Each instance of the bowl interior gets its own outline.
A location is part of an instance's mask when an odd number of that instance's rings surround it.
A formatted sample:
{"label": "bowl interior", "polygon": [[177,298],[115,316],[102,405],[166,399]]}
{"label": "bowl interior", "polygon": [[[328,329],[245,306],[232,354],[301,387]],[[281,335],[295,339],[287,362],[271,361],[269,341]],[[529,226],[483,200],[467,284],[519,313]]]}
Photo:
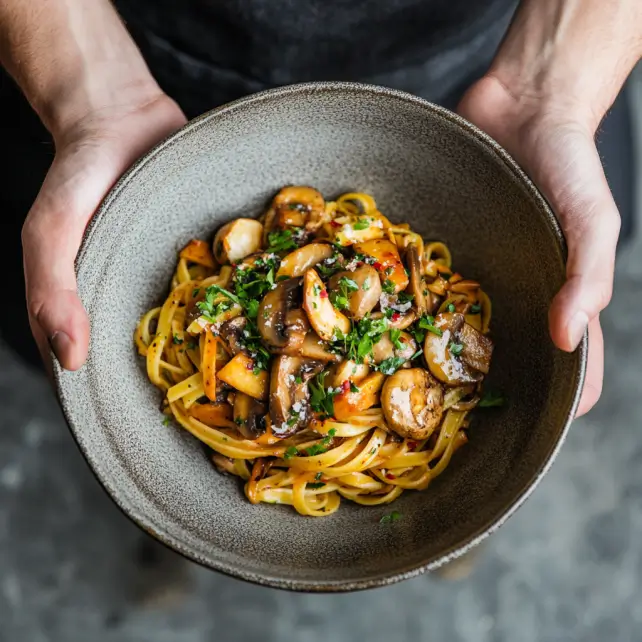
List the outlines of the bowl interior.
{"label": "bowl interior", "polygon": [[[139,524],[176,549],[209,566],[251,580],[288,588],[323,590],[360,588],[386,583],[440,563],[493,528],[521,501],[543,472],[559,444],[575,404],[583,373],[585,344],[574,355],[555,351],[547,332],[547,306],[563,279],[562,238],[542,199],[501,151],[452,114],[404,94],[360,86],[331,84],[278,90],[239,102],[196,120],[141,161],[113,190],[88,231],[77,265],[80,294],[93,323],[90,353],[86,366],[78,373],[57,372],[60,399],[75,436],[96,473],[118,504]],[[163,426],[159,394],[146,379],[143,360],[136,355],[131,336],[142,312],[164,300],[178,249],[192,237],[211,238],[213,231],[228,219],[258,215],[283,184],[311,184],[328,197],[355,190],[370,192],[390,220],[409,223],[426,238],[448,242],[458,271],[481,282],[494,303],[492,331],[497,347],[488,386],[505,393],[510,403],[501,410],[476,410],[468,446],[458,451],[447,471],[424,492],[407,491],[393,506],[403,517],[392,525],[379,525],[380,516],[392,509],[358,507],[344,500],[337,514],[323,519],[303,518],[287,507],[248,504],[236,479],[216,474],[199,443],[176,425]]]}

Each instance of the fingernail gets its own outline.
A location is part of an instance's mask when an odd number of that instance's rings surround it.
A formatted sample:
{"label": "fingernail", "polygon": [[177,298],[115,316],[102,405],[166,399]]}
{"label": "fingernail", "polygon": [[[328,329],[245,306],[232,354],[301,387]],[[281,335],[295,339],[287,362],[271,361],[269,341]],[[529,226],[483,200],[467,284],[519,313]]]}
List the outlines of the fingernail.
{"label": "fingernail", "polygon": [[585,312],[579,310],[572,318],[568,325],[568,339],[574,350],[578,346],[588,326],[588,317]]}
{"label": "fingernail", "polygon": [[72,343],[70,338],[64,331],[58,331],[51,336],[49,340],[50,345],[58,361],[62,362],[72,347]]}

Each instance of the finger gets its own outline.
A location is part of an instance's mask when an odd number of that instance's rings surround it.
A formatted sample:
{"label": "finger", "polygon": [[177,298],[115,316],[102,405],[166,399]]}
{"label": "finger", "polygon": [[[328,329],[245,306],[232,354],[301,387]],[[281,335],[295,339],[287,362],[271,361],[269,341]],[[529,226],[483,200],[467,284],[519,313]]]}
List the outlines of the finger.
{"label": "finger", "polygon": [[562,225],[568,245],[567,280],[553,301],[549,314],[551,335],[557,346],[570,352],[577,347],[590,321],[609,304],[612,292],[615,255],[620,226],[619,214],[607,183],[599,157],[592,139],[584,134],[577,135],[566,143],[573,146],[572,166],[564,183],[555,184],[560,180],[560,176],[552,177],[545,191],[549,197]]}
{"label": "finger", "polygon": [[27,304],[33,332],[42,354],[48,354],[51,348],[64,369],[75,370],[82,366],[86,358],[89,339],[89,325],[86,313],[76,293],[76,282],[74,263],[86,224],[110,184],[110,178],[89,170],[73,157],[55,161],[25,222],[22,234]]}
{"label": "finger", "polygon": [[604,370],[604,355],[603,334],[598,316],[589,323],[589,351],[586,378],[584,387],[576,416],[579,417],[588,412],[597,402],[601,396]]}
{"label": "finger", "polygon": [[83,229],[76,229],[71,220],[58,212],[40,209],[37,203],[23,229],[23,246],[28,309],[33,333],[42,354],[48,355],[51,348],[64,369],[75,370],[82,366],[86,358],[89,339],[89,321],[75,290],[74,259]]}

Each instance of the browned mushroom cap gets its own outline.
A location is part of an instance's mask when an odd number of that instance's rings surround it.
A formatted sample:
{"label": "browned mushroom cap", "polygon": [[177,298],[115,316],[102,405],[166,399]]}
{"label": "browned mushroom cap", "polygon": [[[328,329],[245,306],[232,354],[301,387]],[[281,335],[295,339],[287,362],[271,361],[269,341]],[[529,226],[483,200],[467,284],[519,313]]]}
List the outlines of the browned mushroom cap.
{"label": "browned mushroom cap", "polygon": [[286,437],[295,433],[308,424],[312,417],[309,401],[308,381],[322,370],[324,366],[322,362],[296,357],[282,355],[275,358],[272,364],[270,386],[270,415],[273,433],[279,437]]}
{"label": "browned mushroom cap", "polygon": [[282,281],[272,290],[265,295],[258,308],[257,325],[262,338],[273,348],[285,348],[289,339],[286,320],[289,311],[293,308],[299,292],[300,279],[295,278]]}
{"label": "browned mushroom cap", "polygon": [[244,334],[247,324],[247,319],[244,317],[237,317],[222,324],[219,333],[221,337],[226,343],[229,348],[233,356],[241,352],[247,352],[245,345]]}
{"label": "browned mushroom cap", "polygon": [[266,429],[265,423],[266,407],[263,403],[241,392],[237,392],[234,401],[234,421],[239,432],[247,439],[255,439],[263,433]]}
{"label": "browned mushroom cap", "polygon": [[413,243],[407,247],[406,255],[410,276],[409,290],[414,297],[414,303],[419,315],[425,314],[427,309],[426,298],[424,294],[424,285],[422,281],[421,270],[421,264],[418,249],[416,245]]}
{"label": "browned mushroom cap", "polygon": [[403,437],[420,440],[427,439],[442,420],[444,395],[441,385],[423,368],[412,368],[398,371],[386,379],[381,394],[381,405],[388,427]]}
{"label": "browned mushroom cap", "polygon": [[313,188],[305,186],[288,186],[279,191],[273,200],[272,205],[266,215],[264,226],[265,234],[264,239],[267,243],[267,234],[274,229],[286,229],[292,227],[305,227],[308,232],[313,232],[321,226],[325,217],[325,202],[322,195]]}
{"label": "browned mushroom cap", "polygon": [[464,315],[459,313],[444,313],[437,316],[435,320],[435,326],[441,330],[441,336],[431,333],[427,333],[424,345],[424,355],[430,371],[437,379],[449,385],[454,386],[480,381],[488,371],[493,345],[489,339],[466,323]]}

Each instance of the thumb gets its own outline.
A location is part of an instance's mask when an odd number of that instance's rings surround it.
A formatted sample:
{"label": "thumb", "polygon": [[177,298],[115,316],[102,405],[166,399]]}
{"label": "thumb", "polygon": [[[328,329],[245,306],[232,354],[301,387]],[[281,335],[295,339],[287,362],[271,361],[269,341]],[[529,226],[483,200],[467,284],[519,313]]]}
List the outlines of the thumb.
{"label": "thumb", "polygon": [[22,235],[27,304],[32,331],[42,355],[47,355],[52,350],[63,368],[73,370],[80,368],[87,357],[89,338],[89,321],[76,291],[74,263],[86,224],[113,181],[112,175],[90,170],[81,155],[73,152],[56,158],[23,227]]}
{"label": "thumb", "polygon": [[557,172],[542,186],[559,218],[567,240],[568,247],[567,280],[553,301],[549,314],[551,335],[557,346],[570,352],[576,348],[589,324],[609,303],[612,292],[616,249],[620,226],[619,214],[605,177],[599,156],[592,137],[586,133],[574,131],[558,141],[566,147],[565,155],[568,161],[565,171]]}

